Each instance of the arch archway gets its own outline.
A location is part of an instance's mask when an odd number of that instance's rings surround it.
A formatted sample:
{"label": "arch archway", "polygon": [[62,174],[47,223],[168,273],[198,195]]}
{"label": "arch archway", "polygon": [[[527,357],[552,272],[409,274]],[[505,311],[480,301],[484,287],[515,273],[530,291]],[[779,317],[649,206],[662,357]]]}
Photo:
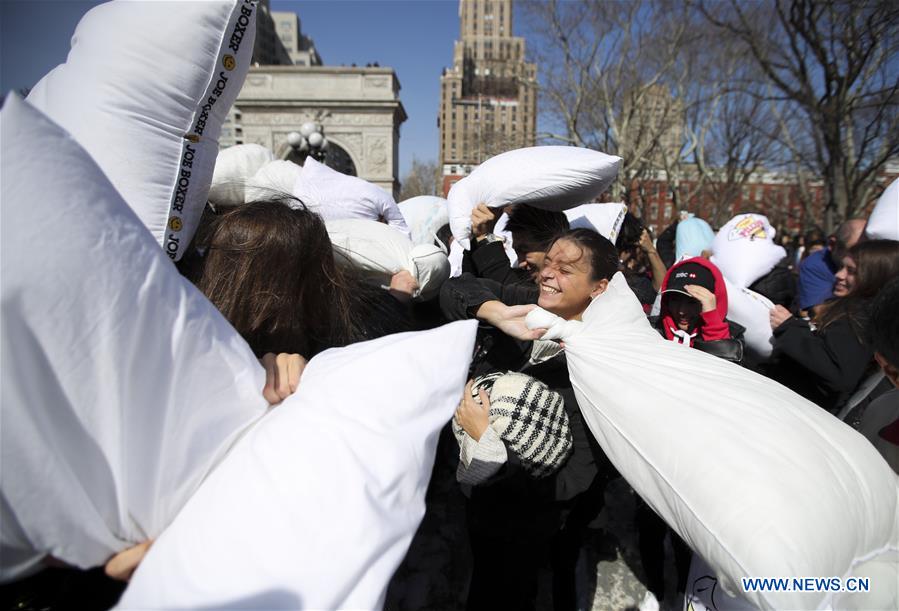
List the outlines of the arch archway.
{"label": "arch archway", "polygon": [[[323,163],[329,167],[337,171],[350,176],[357,176],[357,171],[356,166],[351,156],[344,148],[332,141],[330,141],[326,150]],[[284,158],[297,164],[302,165],[307,155],[304,153],[302,154],[293,149],[288,147]]]}

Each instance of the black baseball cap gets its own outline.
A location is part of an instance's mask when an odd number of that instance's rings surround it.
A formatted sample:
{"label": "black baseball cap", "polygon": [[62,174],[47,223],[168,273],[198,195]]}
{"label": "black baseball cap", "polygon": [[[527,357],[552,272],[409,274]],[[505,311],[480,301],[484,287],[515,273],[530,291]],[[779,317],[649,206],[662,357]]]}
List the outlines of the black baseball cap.
{"label": "black baseball cap", "polygon": [[715,286],[715,280],[711,271],[706,267],[698,263],[685,263],[675,268],[669,277],[667,286],[663,293],[676,292],[692,297],[684,288],[687,285],[697,285],[705,288],[714,294]]}

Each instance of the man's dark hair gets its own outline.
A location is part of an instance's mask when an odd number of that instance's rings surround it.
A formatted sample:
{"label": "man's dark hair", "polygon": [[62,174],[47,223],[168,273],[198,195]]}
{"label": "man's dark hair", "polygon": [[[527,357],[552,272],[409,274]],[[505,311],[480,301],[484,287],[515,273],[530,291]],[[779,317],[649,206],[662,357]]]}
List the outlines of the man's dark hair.
{"label": "man's dark hair", "polygon": [[624,217],[618,236],[614,245],[619,251],[631,248],[638,247],[645,226],[641,220],[629,212],[627,212]]}
{"label": "man's dark hair", "polygon": [[827,237],[823,230],[818,227],[813,227],[806,231],[803,237],[803,245],[806,250],[815,245],[827,245]]}
{"label": "man's dark hair", "polygon": [[524,204],[517,204],[508,214],[508,219],[506,230],[512,232],[515,240],[516,250],[523,249],[529,251],[548,251],[550,246],[558,236],[569,229],[569,222],[564,212],[544,210]]}
{"label": "man's dark hair", "polygon": [[574,243],[579,247],[589,252],[589,260],[591,267],[590,281],[596,281],[604,279],[609,280],[618,271],[619,263],[618,253],[611,241],[591,229],[580,228],[566,231],[557,239],[565,239]]}
{"label": "man's dark hair", "polygon": [[436,233],[436,237],[439,242],[444,246],[447,252],[449,252],[450,244],[452,236],[450,225],[447,223],[438,229]]}
{"label": "man's dark hair", "polygon": [[878,293],[872,303],[868,323],[868,340],[871,348],[882,355],[893,367],[899,367],[899,315],[897,315],[897,304],[899,304],[899,275],[887,283]]}

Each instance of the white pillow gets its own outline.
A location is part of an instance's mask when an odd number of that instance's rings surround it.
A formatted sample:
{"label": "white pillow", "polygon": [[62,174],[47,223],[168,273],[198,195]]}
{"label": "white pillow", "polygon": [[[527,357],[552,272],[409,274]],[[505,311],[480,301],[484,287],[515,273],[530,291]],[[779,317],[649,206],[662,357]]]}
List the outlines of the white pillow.
{"label": "white pillow", "polygon": [[392,227],[409,236],[410,231],[392,196],[383,189],[365,180],[340,173],[316,161],[310,157],[304,163],[303,169],[295,186],[294,195],[327,220],[357,219],[384,220]]}
{"label": "white pillow", "polygon": [[[742,593],[740,577],[843,576],[862,561],[891,562],[894,576],[899,568],[892,559],[899,548],[897,477],[868,440],[826,411],[767,378],[716,357],[663,340],[649,324],[640,305],[620,273],[615,274],[607,290],[590,304],[581,321],[558,321],[559,337],[565,341],[569,372],[577,400],[589,428],[611,461],[643,499],[712,567],[723,588],[731,594]],[[823,592],[770,591],[746,593],[745,598],[758,608],[815,609],[826,599]],[[898,604],[893,583],[892,609]],[[547,314],[538,308],[532,318]]]}
{"label": "white pillow", "polygon": [[454,278],[460,276],[462,272],[462,268],[464,253],[465,250],[457,240],[453,240],[450,246],[450,251],[448,255],[448,259],[450,266],[450,277]]}
{"label": "white pillow", "polygon": [[0,581],[21,577],[45,553],[82,568],[100,565],[118,551],[161,533],[240,433],[265,413],[267,406],[261,395],[265,374],[248,346],[210,303],[181,276],[88,154],[66,133],[37,110],[11,94],[0,113],[2,137],[2,302],[2,411],[0,481],[2,536],[0,556]]}
{"label": "white pillow", "polygon": [[[509,220],[509,216],[504,212],[498,219],[493,232],[494,234],[503,238],[504,242],[503,244],[506,255],[510,262],[510,266],[516,266],[518,262],[518,255],[514,249],[514,241],[512,232],[507,229],[507,224]],[[461,245],[458,252],[462,253]],[[460,268],[461,266],[461,255],[460,257]]]}
{"label": "white pillow", "polygon": [[378,221],[358,219],[325,221],[335,253],[359,269],[367,273],[376,283],[389,286],[391,276],[404,269],[410,272],[419,285],[419,289],[413,297],[425,300],[435,296],[450,273],[450,265],[446,255],[435,245],[424,245],[414,246],[407,236]]}
{"label": "white pillow", "polygon": [[449,218],[446,199],[433,196],[417,196],[398,203],[399,208],[411,232],[411,237],[414,244],[433,244],[436,239],[436,235],[439,229],[449,223]]}
{"label": "white pillow", "polygon": [[476,321],[460,321],[426,332],[400,334],[325,352],[310,360],[297,391],[240,440],[145,557],[119,604],[120,608],[382,609],[388,582],[405,555],[425,510],[424,500],[432,468],[439,431],[451,417],[462,394],[475,338]]}
{"label": "white pillow", "polygon": [[112,2],[95,7],[82,18],[76,29],[67,62],[54,69],[33,88],[27,100],[68,131],[91,156],[171,258],[178,261],[191,240],[205,205],[216,159],[221,125],[243,84],[252,57],[256,24],[255,4],[247,0],[232,0],[212,2]]}
{"label": "white pillow", "polygon": [[[222,149],[218,154],[208,198],[215,206],[238,206],[255,199],[258,192],[249,193],[253,187],[269,187],[264,181],[273,179],[270,173],[256,175],[270,164],[275,163],[274,154],[266,147],[256,144],[241,144]],[[292,193],[292,183],[287,193]],[[291,163],[285,161],[276,163]],[[272,195],[268,193],[263,198]]]}
{"label": "white pillow", "polygon": [[878,200],[866,224],[865,232],[870,239],[884,239],[899,240],[899,179],[895,179],[886,189]]}
{"label": "white pillow", "polygon": [[[887,552],[876,559],[857,563],[845,575],[821,576],[790,576],[786,579],[792,588],[794,578],[803,581],[807,577],[828,582],[835,577],[840,579],[840,585],[847,587],[847,591],[833,591],[822,593],[824,599],[818,609],[857,610],[861,611],[897,609],[899,582],[895,571],[899,563],[899,552]],[[699,556],[694,555],[691,562],[683,608],[694,611],[754,611],[757,607],[749,604],[741,594],[735,597],[727,594],[720,586],[713,570]],[[852,582],[852,588],[859,588],[863,579],[868,591],[854,591],[849,589],[849,578],[857,580]],[[770,576],[783,579],[787,576]]]}
{"label": "white pillow", "polygon": [[571,229],[585,228],[593,230],[605,237],[614,244],[617,238],[627,212],[627,206],[622,203],[604,203],[600,204],[585,204],[565,211]]}
{"label": "white pillow", "polygon": [[550,210],[563,210],[589,202],[605,191],[617,175],[622,158],[589,149],[563,146],[540,146],[509,151],[491,158],[481,164],[469,175],[454,184],[447,197],[451,227],[454,237],[467,247],[470,230],[470,213],[480,202],[495,208],[517,203],[523,203]]}
{"label": "white pillow", "polygon": [[739,287],[725,279],[728,301],[727,318],[746,328],[743,338],[745,346],[757,355],[763,358],[767,358],[771,355],[773,348],[773,332],[771,327],[769,315],[775,305],[768,298],[745,287]]}
{"label": "white pillow", "polygon": [[713,256],[711,260],[718,266],[724,276],[732,283],[740,287],[747,287],[773,269],[786,255],[786,251],[774,243],[775,231],[765,216],[757,214],[741,214],[734,217],[717,232],[712,245]]}

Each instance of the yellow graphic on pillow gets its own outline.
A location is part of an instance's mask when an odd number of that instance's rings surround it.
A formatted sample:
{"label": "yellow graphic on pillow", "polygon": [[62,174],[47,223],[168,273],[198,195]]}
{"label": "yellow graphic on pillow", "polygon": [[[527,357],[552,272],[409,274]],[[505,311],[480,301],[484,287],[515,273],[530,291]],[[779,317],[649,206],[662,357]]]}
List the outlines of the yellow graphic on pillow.
{"label": "yellow graphic on pillow", "polygon": [[231,71],[236,67],[236,61],[233,55],[227,54],[223,56],[222,63],[225,69]]}
{"label": "yellow graphic on pillow", "polygon": [[176,232],[181,230],[183,226],[182,220],[178,217],[171,217],[169,222],[169,226],[171,230],[176,231]]}
{"label": "yellow graphic on pillow", "polygon": [[767,235],[765,229],[765,224],[763,220],[750,215],[745,217],[735,225],[729,233],[728,238],[731,241],[742,239],[748,239],[751,241],[757,239],[766,239]]}

